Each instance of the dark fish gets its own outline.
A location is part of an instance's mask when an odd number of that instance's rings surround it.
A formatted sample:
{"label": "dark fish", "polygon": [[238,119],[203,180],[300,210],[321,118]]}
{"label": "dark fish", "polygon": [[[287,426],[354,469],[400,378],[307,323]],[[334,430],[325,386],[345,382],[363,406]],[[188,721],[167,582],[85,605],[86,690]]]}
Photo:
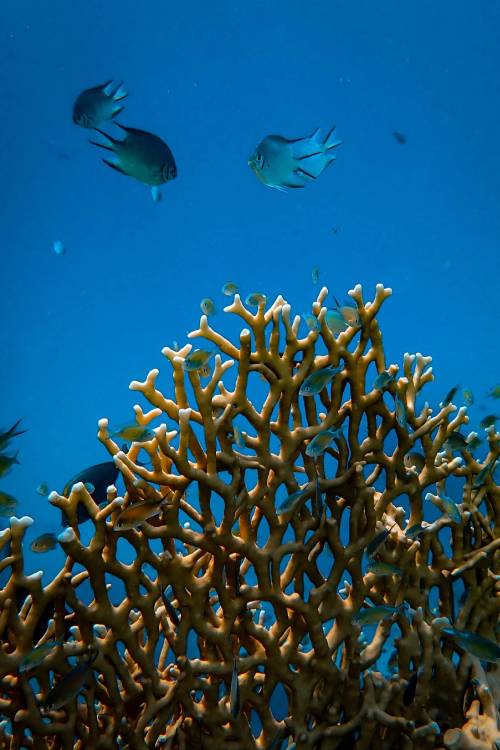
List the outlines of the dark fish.
{"label": "dark fish", "polygon": [[164,591],[160,587],[161,597],[162,597],[162,601],[168,614],[174,625],[179,626],[180,624],[180,620],[173,606],[167,597]]}
{"label": "dark fish", "polygon": [[[84,469],[67,482],[62,493],[65,497],[69,497],[73,485],[79,482],[93,486],[93,491],[89,493],[96,504],[100,505],[107,502],[107,488],[116,482],[119,472],[114,462],[108,461]],[[89,516],[83,504],[79,503],[77,507],[77,520],[79,524],[89,520]],[[63,511],[61,522],[63,527],[69,526],[69,523]]]}
{"label": "dark fish", "polygon": [[228,558],[225,565],[226,571],[226,579],[231,586],[232,583],[234,594],[237,598],[240,594],[240,575],[241,557],[238,556],[236,559],[229,557]]}
{"label": "dark fish", "polygon": [[452,451],[462,451],[467,447],[467,443],[465,438],[459,431],[455,431],[449,434],[445,442],[445,446]]}
{"label": "dark fish", "polygon": [[393,131],[393,136],[396,141],[400,144],[403,145],[407,143],[407,139],[405,135],[402,133],[398,131]]}
{"label": "dark fish", "polygon": [[231,679],[230,696],[230,711],[233,718],[236,719],[240,711],[240,693],[238,677],[237,670],[236,660],[237,659],[233,658],[233,666]]}
{"label": "dark fish", "polygon": [[500,419],[500,417],[497,415],[490,414],[483,418],[480,423],[480,427],[484,429],[486,429],[494,425],[497,420]]}
{"label": "dark fish", "polygon": [[27,430],[17,430],[17,428],[20,424],[22,420],[20,418],[11,428],[5,431],[0,431],[0,450],[3,450],[8,444],[12,438],[20,435],[25,433]]}
{"label": "dark fish", "polygon": [[42,706],[48,710],[56,710],[62,707],[75,698],[84,686],[91,674],[91,667],[98,654],[97,650],[87,659],[81,661],[66,674],[49,692]]}
{"label": "dark fish", "polygon": [[459,386],[455,386],[449,391],[445,397],[442,402],[442,406],[444,407],[450,404],[452,400],[456,394],[458,390]]}
{"label": "dark fish", "polygon": [[415,696],[418,678],[418,671],[415,671],[411,676],[407,683],[407,684],[403,693],[403,702],[406,707],[412,704]]}
{"label": "dark fish", "polygon": [[393,524],[389,529],[385,528],[375,536],[371,542],[367,545],[366,549],[366,553],[368,557],[372,557],[377,551],[387,538],[391,530],[395,524]]}
{"label": "dark fish", "polygon": [[122,88],[122,84],[114,85],[111,79],[103,84],[83,91],[77,98],[74,104],[72,118],[74,123],[84,128],[95,128],[99,125],[116,117],[124,108],[118,103],[127,96],[127,92]]}
{"label": "dark fish", "polygon": [[146,131],[127,127],[116,123],[126,134],[125,138],[120,141],[113,138],[100,130],[96,129],[106,140],[105,144],[93,141],[91,143],[112,152],[114,156],[110,159],[103,159],[104,163],[122,174],[132,177],[148,185],[157,186],[175,178],[178,173],[173,155],[168,145],[157,136]]}
{"label": "dark fish", "polygon": [[18,452],[15,454],[10,456],[5,454],[0,454],[0,477],[5,476],[10,470],[14,464],[19,464],[20,463],[17,458]]}

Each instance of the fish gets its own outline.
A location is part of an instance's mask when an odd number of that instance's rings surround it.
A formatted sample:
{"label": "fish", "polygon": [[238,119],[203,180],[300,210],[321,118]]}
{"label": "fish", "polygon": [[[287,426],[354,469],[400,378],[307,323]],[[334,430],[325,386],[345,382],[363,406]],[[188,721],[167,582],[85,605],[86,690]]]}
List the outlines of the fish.
{"label": "fish", "polygon": [[326,313],[324,319],[327,326],[334,334],[338,334],[346,331],[349,326],[341,313],[336,309],[329,309]]}
{"label": "fish", "polygon": [[353,327],[355,328],[360,327],[361,323],[359,312],[357,306],[353,303],[348,302],[341,306],[337,299],[336,301],[337,305],[337,310],[343,318],[349,327]]}
{"label": "fish", "polygon": [[53,243],[53,250],[56,255],[65,255],[66,253],[66,248],[64,244],[61,240],[55,240]]}
{"label": "fish", "polygon": [[449,405],[452,401],[458,390],[459,386],[458,385],[454,387],[446,394],[446,395],[441,404],[442,407]]}
{"label": "fish", "polygon": [[417,539],[421,534],[425,533],[425,528],[419,524],[415,524],[410,527],[404,531],[406,537],[410,539]]}
{"label": "fish", "polygon": [[296,139],[288,139],[279,135],[268,135],[259,143],[254,152],[248,159],[248,164],[258,178],[263,184],[275,189],[286,192],[288,188],[302,188],[309,183],[314,181],[336,158],[332,151],[342,143],[334,138],[335,125],[322,141],[319,135],[319,129],[315,130],[310,136]]}
{"label": "fish", "polygon": [[156,436],[154,431],[144,425],[140,425],[135,422],[125,424],[110,434],[110,438],[120,437],[118,438],[132,442],[147,442],[155,438]]}
{"label": "fish", "polygon": [[403,695],[403,705],[407,706],[411,705],[414,701],[418,679],[419,672],[417,669],[410,677],[404,690]]}
{"label": "fish", "polygon": [[267,300],[266,295],[258,292],[255,292],[248,294],[245,300],[245,304],[253,307],[257,307],[261,304],[265,304]]}
{"label": "fish", "polygon": [[191,372],[199,370],[206,365],[214,355],[216,352],[202,349],[195,349],[186,356],[183,363],[183,369],[188,372]]}
{"label": "fish", "polygon": [[49,488],[47,484],[48,483],[42,482],[37,486],[36,491],[39,495],[46,497],[49,493]]}
{"label": "fish", "polygon": [[74,103],[72,119],[74,124],[87,129],[95,128],[97,126],[111,120],[123,111],[123,106],[119,103],[128,95],[121,82],[114,85],[112,79],[105,83],[85,90],[80,93]]}
{"label": "fish", "polygon": [[235,425],[233,425],[233,431],[234,441],[238,447],[245,447],[246,443],[243,437],[241,430]]}
{"label": "fish", "polygon": [[484,417],[482,421],[481,419],[480,426],[481,428],[486,429],[494,425],[497,420],[500,419],[500,417],[496,415],[491,414]]}
{"label": "fish", "polygon": [[203,313],[208,316],[216,314],[216,307],[214,301],[210,298],[203,298],[200,303],[200,307]]}
{"label": "fish", "polygon": [[404,464],[407,469],[415,469],[419,473],[424,469],[425,465],[425,458],[421,453],[417,452],[411,452],[407,454],[406,453],[403,460]]}
{"label": "fish", "polygon": [[396,141],[401,145],[402,145],[406,144],[407,140],[406,136],[402,133],[398,131],[393,131],[393,136]]}
{"label": "fish", "polygon": [[46,658],[57,646],[61,646],[64,641],[60,640],[50,640],[32,649],[29,653],[24,656],[19,665],[18,670],[21,673],[27,672],[41,665]]}
{"label": "fish", "polygon": [[395,607],[387,605],[383,605],[367,607],[362,608],[353,616],[352,621],[361,626],[365,625],[374,624],[403,611],[406,605],[402,604],[401,606]]}
{"label": "fish", "polygon": [[113,138],[97,128],[94,129],[106,140],[105,144],[90,140],[92,144],[111,152],[114,156],[103,160],[108,166],[124,175],[132,177],[150,186],[157,186],[177,178],[177,169],[174,157],[168,145],[157,136],[149,132],[124,126],[115,122],[125,133],[125,138],[121,141]]}
{"label": "fish", "polygon": [[302,384],[299,390],[299,395],[306,396],[311,396],[320,393],[333,378],[343,370],[342,366],[340,365],[337,367],[328,367],[317,370],[307,377]]}
{"label": "fish", "polygon": [[401,576],[403,572],[401,569],[396,566],[386,562],[374,560],[370,560],[367,564],[367,571],[372,573],[379,577],[390,576]]}
{"label": "fish", "polygon": [[[456,523],[460,523],[462,518],[460,511],[457,506],[457,505],[453,499],[445,495],[439,494],[438,499],[444,511],[449,517],[452,521]],[[429,493],[426,495],[426,499],[430,499],[433,503],[439,507],[439,503],[431,497],[430,498]]]}
{"label": "fish", "polygon": [[332,443],[336,439],[342,434],[342,428],[340,427],[334,430],[328,429],[317,434],[308,444],[305,451],[306,455],[316,458],[322,454]]}
{"label": "fish", "polygon": [[159,587],[160,591],[162,600],[167,613],[174,624],[174,625],[179,626],[180,624],[180,620],[175,609],[167,597],[166,594],[160,586]]}
{"label": "fish", "polygon": [[166,496],[159,501],[148,501],[131,504],[120,512],[113,526],[113,531],[122,531],[140,528],[147,520],[160,514],[162,510],[169,502]]}
{"label": "fish", "polygon": [[236,659],[233,657],[233,665],[231,678],[230,695],[230,712],[233,719],[236,719],[240,711],[240,692],[238,676]]}
{"label": "fish", "polygon": [[95,650],[93,654],[88,659],[82,660],[75,666],[50,690],[42,704],[46,710],[56,710],[61,708],[75,698],[82,689],[90,677],[92,670],[92,665],[97,657],[99,651]]}
{"label": "fish", "polygon": [[0,477],[5,476],[11,469],[13,465],[21,463],[17,460],[18,452],[15,454],[10,456],[6,454],[0,454]]}
{"label": "fish", "polygon": [[9,429],[4,431],[0,429],[0,450],[4,450],[8,445],[11,439],[15,437],[19,436],[27,432],[27,430],[17,430],[22,420],[20,419]]}
{"label": "fish", "polygon": [[450,626],[442,629],[442,633],[451,636],[459,646],[470,654],[484,661],[495,663],[500,661],[500,645],[491,640],[471,631],[463,630],[459,630]]}
{"label": "fish", "polygon": [[221,290],[224,295],[228,296],[232,296],[238,293],[239,290],[237,285],[233,282],[228,282],[223,285],[222,290]]}
{"label": "fish", "polygon": [[197,371],[199,376],[203,378],[208,378],[211,374],[211,368],[209,364],[206,364],[198,370]]}
{"label": "fish", "polygon": [[324,511],[324,507],[323,498],[321,490],[319,477],[316,472],[315,487],[315,511],[318,517],[321,519],[323,515]]}
{"label": "fish", "polygon": [[368,557],[373,557],[382,545],[386,540],[391,530],[395,524],[395,522],[389,529],[385,528],[377,534],[367,546],[366,549],[366,553]]}
{"label": "fish", "polygon": [[320,323],[315,315],[311,313],[302,313],[301,316],[310,331],[318,331],[321,327]]}
{"label": "fish", "polygon": [[470,453],[476,450],[482,445],[483,441],[476,435],[475,437],[468,442],[467,447]]}
{"label": "fish", "polygon": [[406,411],[406,407],[404,403],[400,397],[397,394],[395,397],[395,417],[397,422],[400,427],[408,431],[410,431],[409,425],[407,421]]}
{"label": "fish", "polygon": [[374,382],[374,389],[378,390],[382,390],[395,381],[396,377],[396,373],[390,373],[387,369],[378,374]]}
{"label": "fish", "polygon": [[0,491],[0,516],[6,517],[12,515],[16,510],[18,502],[16,498],[10,494],[4,491]]}
{"label": "fish", "polygon": [[32,542],[30,546],[31,551],[38,553],[44,553],[53,550],[57,545],[57,538],[55,534],[51,533],[46,533],[39,536],[34,540]]}
{"label": "fish", "polygon": [[472,390],[465,387],[462,391],[463,399],[464,397],[464,402],[466,406],[472,406],[474,402],[474,398]]}
{"label": "fish", "polygon": [[[108,461],[99,464],[93,465],[79,472],[67,482],[63,489],[62,493],[65,497],[69,497],[74,484],[81,482],[85,485],[89,483],[94,487],[94,491],[90,492],[93,499],[96,504],[100,505],[107,502],[107,489],[110,485],[114,485],[120,472],[113,461]],[[79,524],[89,520],[90,517],[84,505],[80,502],[77,506],[77,520]],[[69,523],[65,513],[61,510],[61,522],[63,527],[67,527]]]}
{"label": "fish", "polygon": [[465,437],[458,431],[454,431],[448,435],[444,444],[449,450],[454,451],[461,451],[467,448],[467,442]]}
{"label": "fish", "polygon": [[483,468],[477,475],[473,483],[473,488],[477,488],[481,486],[485,481],[487,477],[491,474],[496,463],[496,459],[491,459]]}
{"label": "fish", "polygon": [[313,284],[317,284],[319,280],[320,276],[320,269],[316,266],[312,268],[311,275],[312,282]]}
{"label": "fish", "polygon": [[280,504],[277,509],[277,514],[283,514],[291,509],[307,492],[307,488],[302,488],[288,495]]}
{"label": "fish", "polygon": [[495,385],[490,388],[487,395],[491,398],[496,399],[500,399],[500,385]]}

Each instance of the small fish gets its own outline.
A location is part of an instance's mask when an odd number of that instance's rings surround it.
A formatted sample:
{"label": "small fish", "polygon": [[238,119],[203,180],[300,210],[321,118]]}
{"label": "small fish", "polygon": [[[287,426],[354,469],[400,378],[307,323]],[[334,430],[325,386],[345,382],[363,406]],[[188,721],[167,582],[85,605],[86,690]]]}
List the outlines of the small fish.
{"label": "small fish", "polygon": [[405,706],[410,706],[413,702],[415,697],[418,678],[419,673],[417,669],[410,677],[404,690],[403,695],[403,702]]}
{"label": "small fish", "polygon": [[49,488],[47,484],[48,483],[43,482],[38,485],[38,486],[36,490],[37,493],[42,496],[48,496],[49,492]]}
{"label": "small fish", "polygon": [[480,427],[484,429],[486,429],[494,425],[497,420],[500,419],[500,417],[496,415],[491,415],[490,415],[485,416],[482,421],[480,423]]}
{"label": "small fish", "polygon": [[361,323],[361,319],[356,304],[347,303],[341,306],[337,300],[337,309],[340,314],[343,318],[347,325],[354,328],[360,327]]}
{"label": "small fish", "polygon": [[470,453],[476,450],[482,445],[483,441],[476,435],[475,437],[468,442],[467,447]]}
{"label": "small fish", "polygon": [[404,610],[404,604],[397,607],[393,607],[388,605],[380,605],[376,606],[362,608],[356,613],[352,619],[353,621],[362,626],[364,625],[375,624]]}
{"label": "small fish", "polygon": [[221,290],[224,295],[228,296],[232,296],[238,293],[239,290],[237,285],[233,282],[228,282],[223,285],[222,290]]}
{"label": "small fish", "polygon": [[409,454],[405,454],[403,461],[406,468],[409,469],[415,469],[419,473],[424,469],[425,465],[425,458],[421,453],[417,452],[410,452]]}
{"label": "small fish", "polygon": [[305,379],[300,388],[299,395],[306,396],[311,396],[320,393],[333,378],[343,370],[342,366],[340,364],[337,368],[331,367],[323,368],[314,372]]}
{"label": "small fish", "polygon": [[96,650],[94,654],[87,659],[81,661],[68,672],[49,692],[42,706],[48,710],[56,710],[61,708],[75,698],[84,686],[91,674],[92,668],[91,666],[97,657],[98,653]]}
{"label": "small fish", "polygon": [[457,385],[450,390],[442,401],[441,406],[444,407],[450,404],[452,401],[458,390],[459,386]]}
{"label": "small fish", "polygon": [[113,156],[108,159],[103,159],[105,164],[124,175],[133,177],[139,181],[151,186],[163,184],[177,177],[177,169],[173,155],[167,144],[157,136],[149,132],[128,127],[115,123],[126,133],[125,138],[121,141],[113,138],[97,128],[97,132],[107,140],[105,144],[90,140],[92,144],[112,152]]}
{"label": "small fish", "polygon": [[173,340],[172,343],[172,347],[173,351],[179,351],[180,346],[177,340]]}
{"label": "small fish", "polygon": [[321,327],[320,323],[315,315],[311,313],[303,313],[301,316],[310,331],[318,331]]}
{"label": "small fish", "polygon": [[110,434],[110,438],[118,437],[131,442],[146,442],[155,438],[156,436],[153,430],[143,425],[139,425],[134,422],[124,425]]}
{"label": "small fish", "polygon": [[122,82],[116,85],[110,80],[103,84],[83,91],[77,98],[74,104],[73,111],[73,122],[83,128],[93,128],[115,118],[123,109],[123,105],[119,104],[127,95],[127,93],[122,87]]}
{"label": "small fish", "polygon": [[140,528],[147,520],[160,514],[169,501],[166,497],[160,501],[147,501],[132,504],[120,512],[113,526],[113,531],[122,531]]}
{"label": "small fish", "polygon": [[458,630],[452,627],[444,627],[441,632],[452,637],[459,646],[464,650],[483,661],[495,663],[500,661],[500,645],[491,640],[471,631],[463,630]]}
{"label": "small fish", "polygon": [[389,563],[375,560],[370,560],[367,564],[367,570],[372,573],[379,577],[390,576],[401,576],[403,571],[399,568]]}
{"label": "small fish", "polygon": [[399,426],[409,432],[410,428],[407,420],[406,411],[406,407],[404,403],[400,397],[397,394],[395,397],[395,414],[396,420]]}
{"label": "small fish", "polygon": [[385,542],[391,530],[395,524],[389,529],[385,528],[377,534],[367,546],[366,549],[366,553],[368,557],[373,557],[379,549]]}
{"label": "small fish", "polygon": [[444,444],[449,450],[454,451],[460,451],[464,450],[468,447],[467,442],[465,438],[459,431],[454,431],[448,435],[446,440]]}
{"label": "small fish", "polygon": [[206,364],[197,371],[200,377],[205,378],[209,377],[211,374],[211,368],[209,364]]}
{"label": "small fish", "polygon": [[[86,486],[90,485],[94,487],[94,491],[90,493],[95,503],[99,505],[103,503],[107,502],[107,490],[109,486],[115,484],[119,473],[118,469],[113,461],[108,461],[89,467],[80,471],[65,484],[62,494],[68,498],[75,483],[81,482]],[[79,524],[87,521],[90,517],[83,503],[77,504],[77,521]],[[62,510],[61,515],[62,527],[68,526],[68,520],[66,514]]]}
{"label": "small fish", "polygon": [[472,406],[474,402],[474,398],[472,390],[465,387],[462,391],[463,399],[464,397],[464,402],[467,407]]}
{"label": "small fish", "polygon": [[403,145],[407,143],[407,139],[405,135],[402,133],[398,131],[393,131],[393,136],[396,141],[401,145]]}
{"label": "small fish", "polygon": [[248,159],[248,164],[262,183],[272,188],[285,192],[289,188],[302,188],[309,183],[314,181],[336,158],[333,154],[333,150],[342,143],[334,138],[335,125],[322,141],[319,135],[319,129],[314,131],[311,136],[290,140],[279,135],[268,135],[260,142],[252,156]]}
{"label": "small fish", "polygon": [[486,479],[492,472],[496,463],[496,459],[491,459],[476,476],[472,486],[476,488],[480,487],[484,483]]}
{"label": "small fish", "polygon": [[492,386],[488,392],[488,396],[494,399],[500,399],[500,385],[494,385],[496,386]]}
{"label": "small fish", "polygon": [[63,640],[50,640],[32,649],[29,653],[25,655],[21,661],[18,669],[20,673],[29,671],[39,666],[54,649],[55,647],[63,644]]}
{"label": "small fish", "polygon": [[207,365],[211,358],[214,356],[215,352],[202,349],[195,349],[186,356],[183,363],[183,369],[188,372],[199,370],[206,365]]}
{"label": "small fish", "polygon": [[167,597],[163,590],[159,586],[163,604],[166,611],[175,626],[180,626],[180,620],[177,613],[172,604]]}
{"label": "small fish", "polygon": [[20,424],[22,420],[20,419],[9,429],[4,431],[0,429],[0,451],[6,448],[12,438],[23,434],[28,430],[17,430],[17,428]]}
{"label": "small fish", "polygon": [[236,425],[233,425],[233,429],[234,441],[235,442],[237,446],[242,448],[246,446],[246,443],[240,430]]}
{"label": "small fish", "polygon": [[346,331],[349,326],[341,313],[336,309],[330,309],[326,312],[324,320],[327,326],[334,334],[338,334]]}
{"label": "small fish", "polygon": [[57,544],[57,538],[55,534],[51,533],[45,533],[33,540],[30,546],[31,551],[38,553],[43,553],[51,551],[56,548]]}
{"label": "small fish", "polygon": [[340,427],[334,430],[329,429],[319,433],[310,441],[305,450],[306,455],[316,458],[322,454],[332,443],[336,439],[342,434],[342,428]]}
{"label": "small fish", "polygon": [[305,487],[292,493],[285,498],[280,504],[277,509],[277,514],[282,514],[290,510],[304,495],[308,491]]}
{"label": "small fish", "polygon": [[396,373],[390,373],[386,369],[385,371],[380,372],[376,378],[374,382],[374,389],[382,390],[395,381],[396,377]]}
{"label": "small fish", "polygon": [[[462,517],[457,505],[453,499],[447,496],[439,494],[438,498],[442,507],[451,520],[456,523],[460,523]],[[433,503],[439,507],[439,502],[435,500],[426,494],[426,498],[431,500]]]}
{"label": "small fish", "polygon": [[18,502],[15,497],[3,491],[0,491],[0,516],[3,517],[9,516],[16,511],[17,504]]}
{"label": "small fish", "polygon": [[66,254],[66,250],[65,246],[62,241],[56,239],[53,243],[53,249],[55,254],[58,255],[64,255]]}
{"label": "small fish", "polygon": [[320,271],[319,267],[316,266],[312,268],[311,275],[312,282],[313,284],[317,284],[319,280],[320,276]]}
{"label": "small fish", "polygon": [[200,307],[203,313],[207,316],[213,315],[216,313],[216,309],[214,301],[210,298],[203,298],[200,303]]}
{"label": "small fish", "polygon": [[230,712],[233,719],[236,719],[240,711],[240,692],[236,660],[237,659],[233,658],[233,664],[231,680],[230,693]]}
{"label": "small fish", "polygon": [[410,539],[416,539],[425,532],[425,528],[419,524],[415,524],[405,530],[405,536]]}
{"label": "small fish", "polygon": [[19,464],[20,463],[17,458],[18,452],[15,454],[10,456],[5,454],[0,454],[0,477],[5,476],[10,470],[14,464]]}
{"label": "small fish", "polygon": [[258,292],[254,292],[246,296],[245,304],[253,307],[257,307],[261,304],[266,304],[267,299],[266,295]]}

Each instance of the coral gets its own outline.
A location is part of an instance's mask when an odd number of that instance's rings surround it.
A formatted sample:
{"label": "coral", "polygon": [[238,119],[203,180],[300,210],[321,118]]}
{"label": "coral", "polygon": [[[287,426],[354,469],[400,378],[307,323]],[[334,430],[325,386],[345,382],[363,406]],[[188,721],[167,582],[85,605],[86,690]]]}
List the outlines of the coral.
{"label": "coral", "polygon": [[[359,285],[349,293],[358,310],[346,330],[336,335],[326,326],[325,287],[311,307],[321,326],[301,337],[299,320],[282,297],[252,313],[237,296],[226,311],[243,319],[239,346],[209,326],[206,316],[189,338],[200,338],[217,352],[208,380],[183,366],[192,346],[162,350],[169,364],[166,376],[156,369],[130,386],[149,402],[148,410],[135,406],[136,422],[145,426],[162,417],[153,438],[124,450],[110,436],[107,419],[100,420],[98,436],[121,472],[126,490],[122,498],[111,485],[104,504],[97,505],[85,484],[75,483],[68,497],[52,492],[49,500],[64,511],[71,524],[58,538],[68,559],[52,582],[42,586],[41,575],[24,573],[23,535],[32,518],[13,519],[0,538],[4,554],[0,569],[10,577],[0,592],[0,744],[10,748],[207,748],[322,748],[491,748],[500,745],[498,722],[498,665],[485,668],[442,632],[449,623],[495,640],[499,608],[500,503],[492,472],[499,450],[497,433],[490,427],[486,455],[479,462],[466,447],[456,456],[446,440],[468,422],[467,410],[447,403],[434,410],[419,398],[433,376],[428,356],[404,354],[402,369],[386,363],[377,314],[391,291],[378,285],[374,301],[365,305]],[[51,684],[58,681],[91,651],[98,653],[80,697],[55,710],[42,708]],[[138,528],[118,530],[117,520],[124,507],[151,502],[152,516]],[[299,396],[300,387],[311,373],[329,366],[340,370],[317,396]],[[22,659],[33,647],[54,637],[59,641],[35,672],[18,671]],[[328,429],[336,432],[329,446],[316,457],[306,450],[315,436]],[[373,626],[364,627],[358,620],[369,605],[391,607]],[[378,562],[396,566],[402,572],[383,575],[366,569],[367,548]],[[76,517],[81,503],[91,517],[91,535]],[[230,698],[234,657],[240,706]],[[387,369],[390,378],[383,389],[372,387],[377,374]],[[458,521],[440,506],[452,494]],[[296,491],[295,502],[282,502]]]}

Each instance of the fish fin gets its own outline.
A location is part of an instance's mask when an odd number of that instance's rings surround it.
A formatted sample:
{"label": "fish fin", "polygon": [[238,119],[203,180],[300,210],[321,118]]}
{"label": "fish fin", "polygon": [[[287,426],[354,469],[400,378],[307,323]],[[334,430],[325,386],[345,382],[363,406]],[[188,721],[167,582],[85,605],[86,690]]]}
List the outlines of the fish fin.
{"label": "fish fin", "polygon": [[112,85],[113,83],[113,79],[111,79],[95,88],[102,90],[103,93],[107,96],[111,96],[114,86]]}
{"label": "fish fin", "polygon": [[89,138],[89,143],[93,145],[95,145],[106,150],[113,152],[114,150],[113,148],[109,146],[90,139]]}
{"label": "fish fin", "polygon": [[316,176],[312,174],[308,173],[308,172],[301,168],[294,169],[294,173],[301,176],[311,180],[315,180]]}
{"label": "fish fin", "polygon": [[314,156],[321,155],[324,153],[322,151],[318,151],[313,153],[307,154],[305,154],[301,156],[296,157],[298,161],[309,158]]}
{"label": "fish fin", "polygon": [[123,88],[123,84],[121,81],[115,93],[111,96],[115,101],[119,101],[127,97],[128,96],[128,92]]}
{"label": "fish fin", "polygon": [[119,144],[120,142],[113,138],[103,131],[97,128],[92,128],[106,140],[106,144],[102,144],[91,140],[90,143],[91,143],[100,147],[105,148],[112,151],[114,146]]}
{"label": "fish fin", "polygon": [[123,111],[124,107],[123,106],[119,106],[115,108],[112,113],[111,116],[113,118],[117,116]]}
{"label": "fish fin", "polygon": [[338,146],[342,144],[342,141],[336,140],[332,137],[336,128],[334,124],[326,136],[323,142],[324,147],[329,150]]}
{"label": "fish fin", "polygon": [[112,162],[106,159],[101,160],[110,167],[116,171],[124,175],[128,176],[127,172],[124,171],[119,165]]}
{"label": "fish fin", "polygon": [[297,188],[301,188],[305,187],[305,184],[301,183],[293,183],[289,182],[291,183],[283,183],[286,188],[294,189]]}
{"label": "fish fin", "polygon": [[309,137],[309,140],[314,141],[320,142],[320,140],[318,137],[320,132],[320,128],[316,128],[313,132]]}

